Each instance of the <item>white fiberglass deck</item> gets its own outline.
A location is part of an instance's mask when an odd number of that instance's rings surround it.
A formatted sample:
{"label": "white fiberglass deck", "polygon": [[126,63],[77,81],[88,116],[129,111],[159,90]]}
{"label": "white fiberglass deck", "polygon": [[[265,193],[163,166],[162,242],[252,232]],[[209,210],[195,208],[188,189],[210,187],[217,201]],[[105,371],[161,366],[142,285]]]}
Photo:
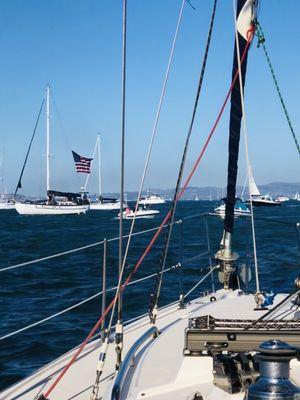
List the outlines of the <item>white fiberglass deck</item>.
{"label": "white fiberglass deck", "polygon": [[[191,398],[197,392],[201,393],[204,400],[228,399],[243,399],[245,393],[230,394],[221,390],[213,384],[212,363],[211,357],[187,357],[183,355],[184,341],[184,331],[188,324],[188,318],[204,315],[210,315],[216,318],[258,319],[265,311],[254,311],[255,304],[253,295],[245,295],[237,290],[233,292],[221,290],[215,294],[217,301],[210,303],[210,296],[196,300],[183,309],[179,309],[177,304],[166,307],[158,312],[157,326],[162,333],[155,339],[150,339],[137,351],[135,364],[129,371],[126,377],[121,394],[120,399],[160,399],[164,400],[185,399]],[[90,343],[51,394],[50,399],[56,400],[89,399],[95,379],[96,368],[101,342],[97,340]],[[11,387],[0,394],[1,400],[24,399],[32,399],[40,393],[44,393],[51,384],[59,372],[71,357],[72,351],[19,383]],[[111,391],[115,376],[114,368],[116,359],[114,344],[110,344],[106,364],[99,390],[100,397],[106,400],[111,399]],[[124,328],[124,348],[123,357],[136,340],[150,328],[148,315]],[[291,377],[296,384],[300,386],[300,362],[292,361]],[[284,295],[276,295],[274,305],[283,299]]]}

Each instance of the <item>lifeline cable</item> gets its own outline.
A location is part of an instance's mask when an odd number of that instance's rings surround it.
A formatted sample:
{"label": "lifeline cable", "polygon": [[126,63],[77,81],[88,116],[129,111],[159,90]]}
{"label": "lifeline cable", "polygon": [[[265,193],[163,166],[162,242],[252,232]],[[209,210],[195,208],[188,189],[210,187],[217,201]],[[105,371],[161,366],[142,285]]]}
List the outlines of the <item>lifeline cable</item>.
{"label": "lifeline cable", "polygon": [[163,272],[165,267],[172,231],[172,225],[174,221],[178,199],[177,198],[181,183],[186,160],[187,153],[192,132],[202,86],[210,45],[216,10],[217,0],[214,0],[213,8],[209,28],[205,51],[195,99],[192,116],[186,139],[180,166],[175,190],[172,203],[171,210],[170,224],[167,229],[164,239],[164,248],[161,255],[160,261],[160,265],[157,271],[157,279],[155,285],[154,294],[151,294],[149,315],[152,323],[155,323],[157,312],[157,304],[161,288],[163,276]]}
{"label": "lifeline cable", "polygon": [[[46,392],[39,397],[40,400],[47,399],[48,397],[78,357],[88,342],[100,326],[103,320],[112,308],[116,301],[118,293],[117,292],[114,298],[100,317],[78,349],[77,351],[66,365]],[[236,71],[227,94],[209,134],[201,150],[199,155],[194,164],[183,186],[179,192],[177,197],[177,201],[181,198],[194,174],[205,152],[212,137],[215,132],[230,96],[233,87],[238,75],[238,71]],[[168,221],[172,213],[169,211],[156,232],[148,244],[146,248],[133,269],[123,284],[119,289],[123,292],[147,255],[152,247],[164,226]],[[247,51],[252,41],[253,33],[251,33],[248,38],[247,45],[241,58],[241,63],[243,63]]]}

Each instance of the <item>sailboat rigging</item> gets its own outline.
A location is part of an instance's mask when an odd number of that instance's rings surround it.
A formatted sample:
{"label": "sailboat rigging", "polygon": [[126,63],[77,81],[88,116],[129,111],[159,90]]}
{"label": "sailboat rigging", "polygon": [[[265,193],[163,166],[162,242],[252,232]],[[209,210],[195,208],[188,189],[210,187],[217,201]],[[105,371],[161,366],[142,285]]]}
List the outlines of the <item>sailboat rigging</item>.
{"label": "sailboat rigging", "polygon": [[[45,113],[46,121],[46,189],[47,199],[45,200],[20,202],[16,201],[15,206],[16,209],[19,214],[32,215],[53,215],[76,214],[84,214],[90,209],[87,201],[81,193],[72,193],[52,190],[51,185],[50,164],[51,160],[50,151],[50,86],[47,84],[46,91],[46,115]],[[41,113],[44,104],[43,100],[39,113],[34,130],[25,159],[15,192],[15,197],[19,188],[22,187],[21,181],[25,167],[32,144]]]}
{"label": "sailboat rigging", "polygon": [[[300,296],[300,276],[295,279],[295,290],[288,294],[281,293],[271,296],[260,290],[258,269],[255,263],[256,293],[247,290],[248,271],[238,266],[238,254],[233,251],[234,211],[241,125],[246,131],[244,93],[248,54],[254,34],[258,0],[237,0],[237,8],[234,1],[235,34],[233,68],[230,87],[217,118],[191,171],[181,187],[181,181],[186,153],[196,111],[200,90],[197,96],[183,156],[172,207],[164,219],[135,265],[124,280],[122,208],[120,209],[119,264],[118,284],[115,295],[82,343],[75,349],[41,369],[36,373],[4,392],[4,398],[51,400],[86,399],[88,392],[91,400],[167,400],[180,399],[203,400],[272,400],[279,399],[296,400],[300,395],[300,323],[299,318]],[[149,252],[163,228],[167,227],[167,240],[170,240],[170,225],[173,221],[177,202],[181,197],[199,164],[231,95],[229,134],[229,146],[227,188],[225,215],[221,245],[213,261],[209,251],[209,271],[184,295],[181,291],[179,300],[158,309],[158,298],[162,280],[158,275],[159,289],[155,294],[150,315],[143,315],[123,325],[123,292]],[[121,201],[123,201],[124,167],[125,106],[126,26],[127,1],[123,0],[122,126]],[[187,296],[215,271],[218,271],[220,289],[216,290],[213,284],[211,291],[188,301]],[[118,311],[116,327],[111,326],[116,306]],[[160,272],[162,276],[167,250],[166,245]],[[109,325],[104,325],[105,317],[111,312]],[[98,338],[94,336],[102,325],[104,329]],[[254,236],[253,240],[254,262],[256,254]],[[247,158],[248,176],[250,177],[249,160]],[[95,384],[92,378],[96,375]]]}

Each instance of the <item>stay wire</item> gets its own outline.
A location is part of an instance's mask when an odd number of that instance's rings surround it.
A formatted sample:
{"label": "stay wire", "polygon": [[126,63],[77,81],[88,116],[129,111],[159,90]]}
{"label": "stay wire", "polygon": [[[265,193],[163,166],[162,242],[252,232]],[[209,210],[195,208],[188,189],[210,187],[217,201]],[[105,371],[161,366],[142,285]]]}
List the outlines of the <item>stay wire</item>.
{"label": "stay wire", "polygon": [[29,155],[31,148],[36,132],[40,118],[44,104],[45,100],[45,98],[43,98],[39,111],[34,128],[30,141],[29,145],[25,158],[22,168],[20,176],[14,193],[13,198],[15,199],[18,189],[21,188],[21,182],[25,168]]}
{"label": "stay wire", "polygon": [[154,295],[151,295],[151,300],[149,314],[151,322],[155,324],[157,305],[161,289],[163,278],[163,273],[165,266],[172,232],[172,228],[175,216],[178,200],[178,193],[180,188],[187,155],[190,140],[193,128],[201,91],[206,67],[210,45],[214,22],[217,2],[217,0],[214,0],[213,8],[211,16],[207,40],[198,85],[194,104],[192,116],[186,139],[180,166],[175,190],[172,203],[171,210],[170,224],[167,229],[164,239],[164,248],[161,257],[160,266],[157,272],[157,283]]}
{"label": "stay wire", "polygon": [[257,20],[255,23],[256,23],[258,42],[257,47],[263,46],[262,47],[268,64],[275,86],[278,95],[289,127],[294,141],[299,155],[300,155],[300,146],[293,127],[290,117],[279,86],[278,81],[276,77],[274,69],[270,59],[269,54],[266,48],[265,43],[265,38],[264,33],[260,24]]}

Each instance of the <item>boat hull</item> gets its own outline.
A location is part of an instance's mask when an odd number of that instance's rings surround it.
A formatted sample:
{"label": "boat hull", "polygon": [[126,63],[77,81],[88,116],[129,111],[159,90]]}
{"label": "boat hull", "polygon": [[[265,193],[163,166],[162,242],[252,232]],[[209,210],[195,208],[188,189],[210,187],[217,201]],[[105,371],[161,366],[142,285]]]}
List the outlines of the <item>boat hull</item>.
{"label": "boat hull", "polygon": [[0,203],[0,210],[4,210],[15,209],[15,204],[13,203]]}
{"label": "boat hull", "polygon": [[144,210],[140,211],[137,211],[136,213],[136,217],[134,211],[129,213],[128,214],[125,210],[123,213],[123,219],[133,219],[135,215],[136,220],[137,219],[146,218],[150,218],[154,216],[155,215],[159,214],[159,211],[157,210]]}
{"label": "boat hull", "polygon": [[24,215],[64,215],[85,214],[89,210],[89,206],[83,205],[82,206],[76,205],[51,205],[43,204],[21,203],[16,203],[15,208],[19,214]]}
{"label": "boat hull", "polygon": [[163,199],[143,199],[139,201],[139,204],[142,205],[151,205],[164,204],[166,201]]}
{"label": "boat hull", "polygon": [[256,207],[277,207],[282,205],[281,202],[271,201],[252,200],[252,205]]}
{"label": "boat hull", "polygon": [[90,210],[101,211],[118,210],[120,209],[120,203],[118,202],[116,203],[91,203],[90,206]]}

